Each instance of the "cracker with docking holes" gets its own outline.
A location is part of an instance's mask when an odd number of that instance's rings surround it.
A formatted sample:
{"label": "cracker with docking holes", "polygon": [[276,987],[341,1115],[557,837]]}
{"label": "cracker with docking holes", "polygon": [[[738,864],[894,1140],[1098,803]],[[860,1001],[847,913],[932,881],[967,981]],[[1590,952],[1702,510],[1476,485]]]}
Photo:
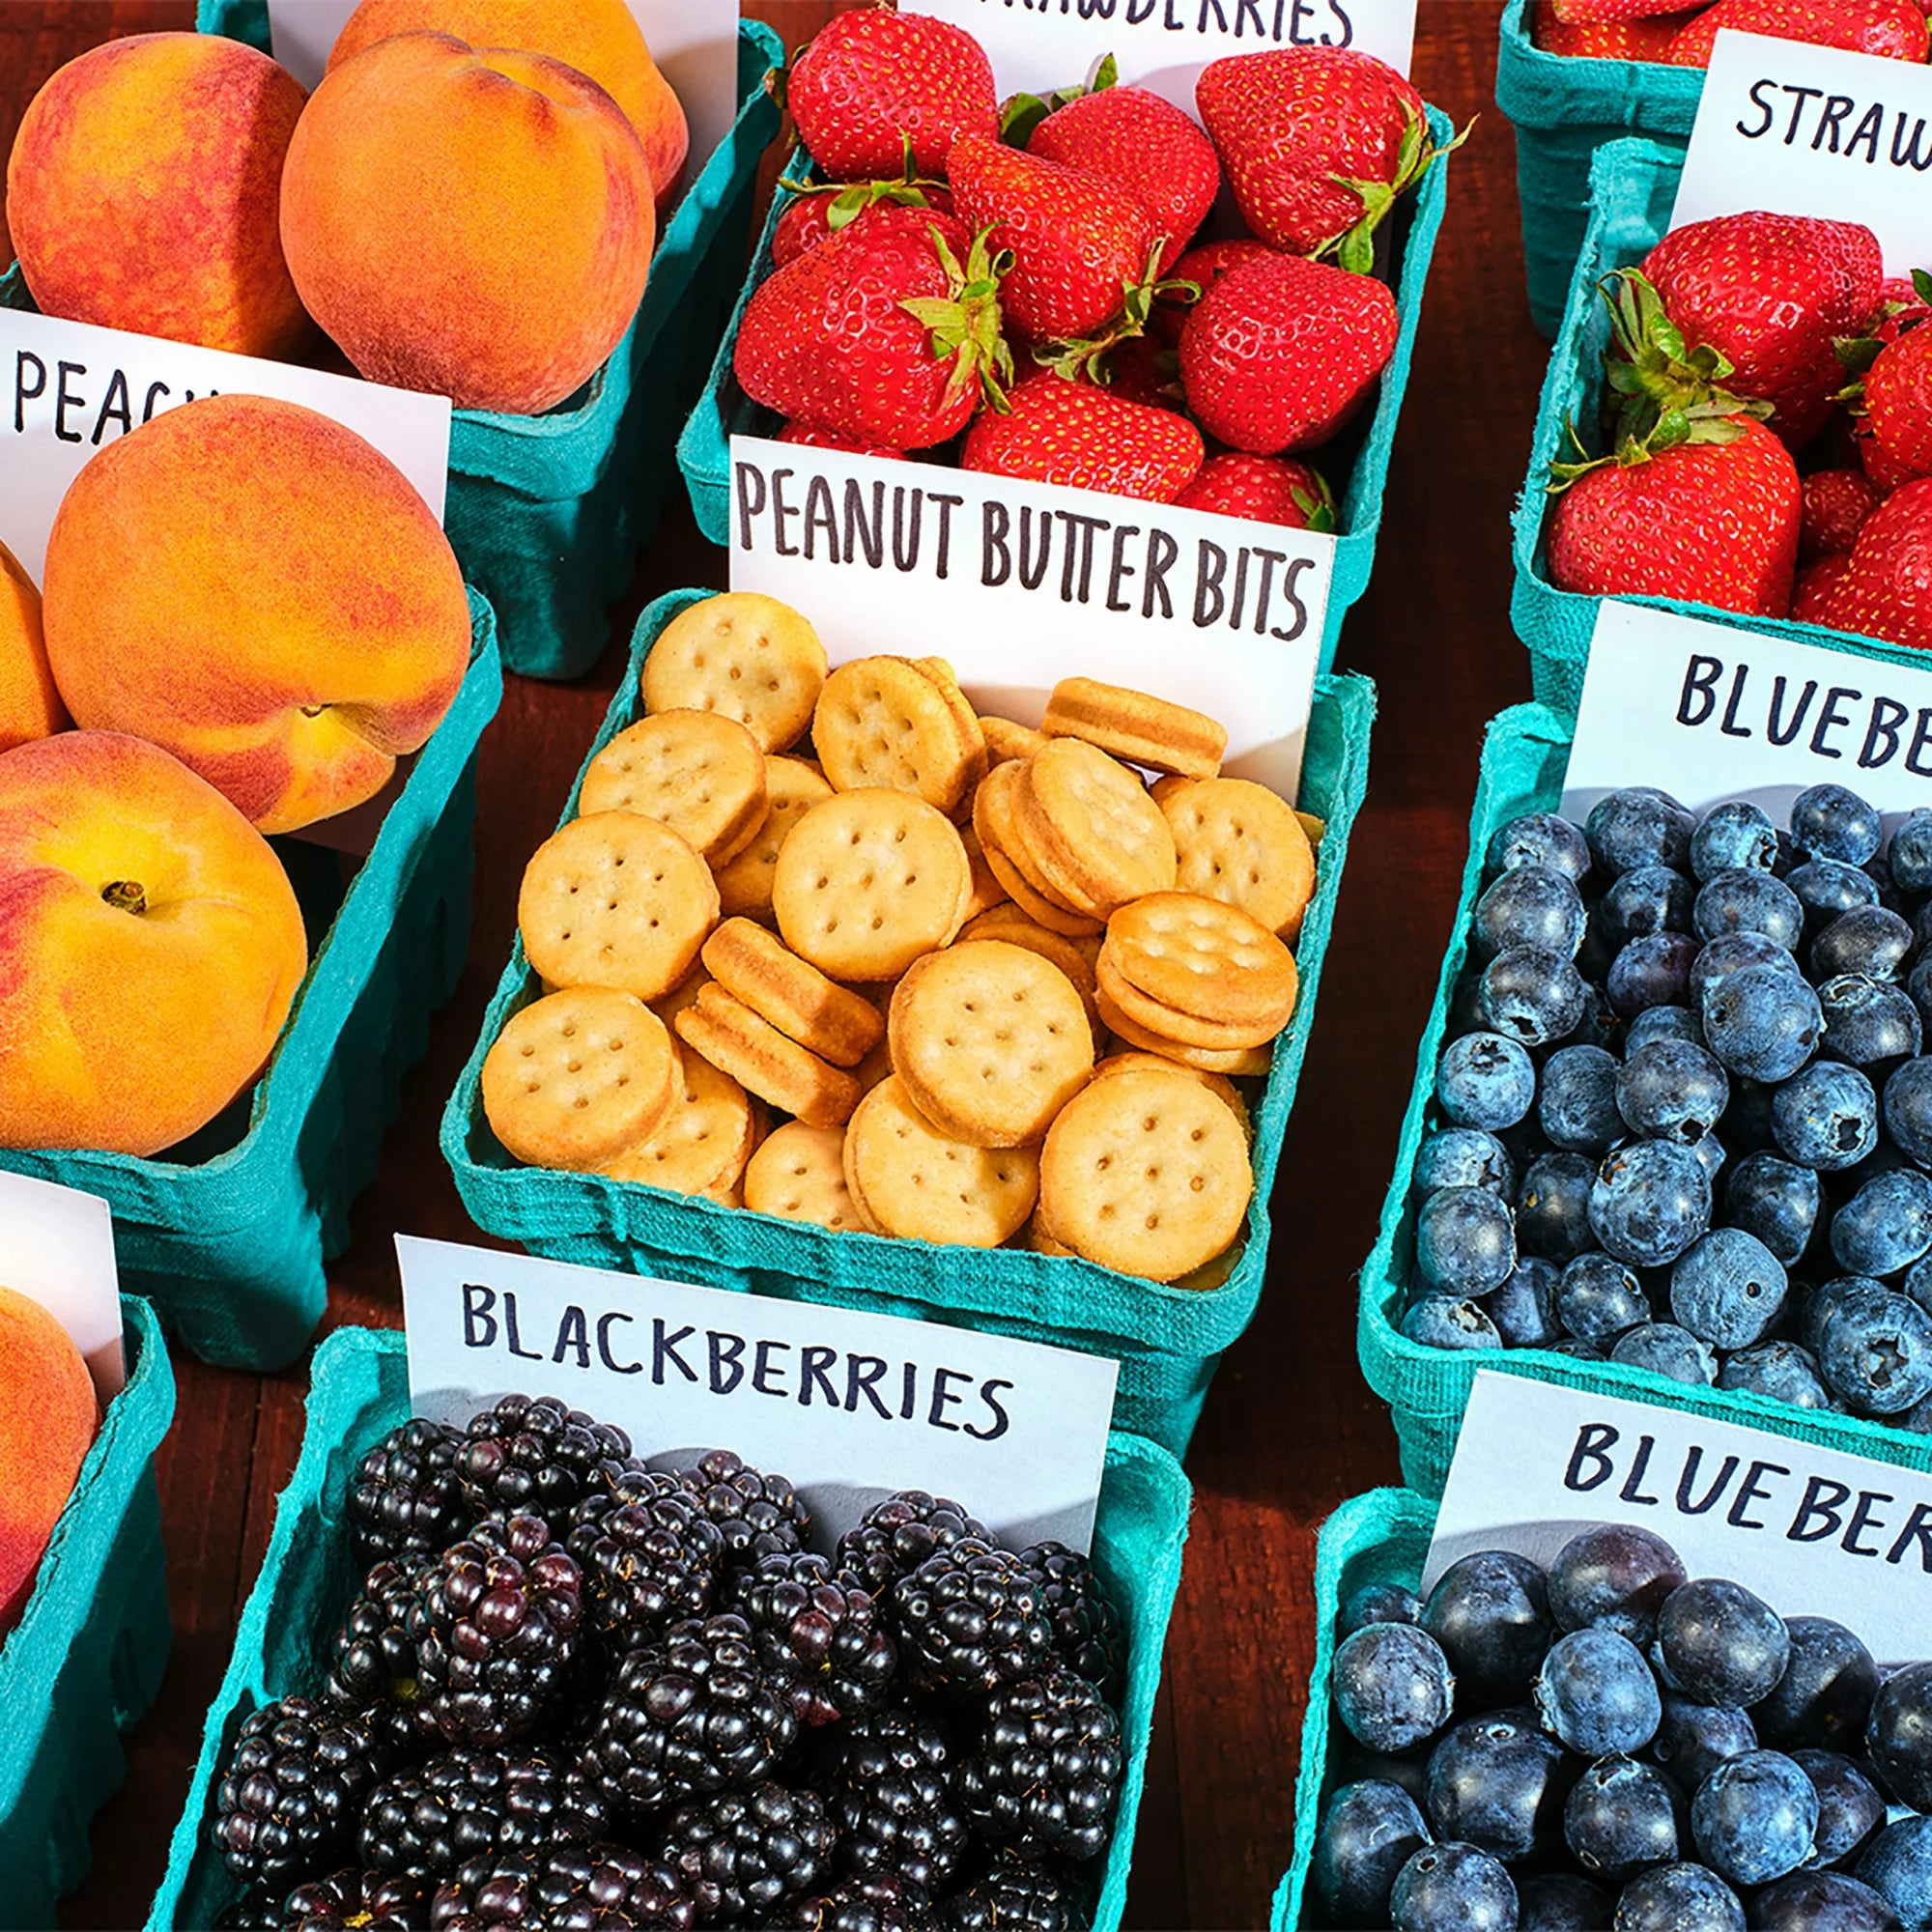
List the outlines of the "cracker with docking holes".
{"label": "cracker with docking holes", "polygon": [[1049,697],[1041,727],[1047,737],[1081,739],[1131,763],[1160,772],[1204,779],[1217,776],[1227,744],[1227,729],[1215,720],[1190,708],[1136,691],[1083,677],[1061,679]]}
{"label": "cracker with docking holes", "polygon": [[990,765],[1029,758],[1047,742],[1045,734],[1022,724],[999,716],[981,715],[979,720]]}
{"label": "cracker with docking holes", "polygon": [[960,940],[1001,940],[1032,950],[1064,973],[1081,998],[1092,1027],[1098,1031],[1099,1019],[1095,997],[1097,985],[1094,963],[1099,942],[1082,942],[1054,932],[1029,918],[1017,905],[1006,901],[971,921],[961,929]]}
{"label": "cracker with docking holes", "polygon": [[1098,994],[1132,1023],[1165,1039],[1180,1045],[1216,1052],[1236,1051],[1259,1047],[1273,1039],[1277,1029],[1264,1024],[1231,1024],[1205,1020],[1186,1010],[1170,1008],[1151,998],[1122,977],[1116,956],[1103,949],[1097,968]]}
{"label": "cracker with docking holes", "polygon": [[1037,1197],[1038,1154],[1033,1148],[980,1149],[962,1144],[932,1125],[911,1100],[896,1074],[867,1093],[848,1122],[844,1150],[846,1182],[856,1204],[879,1232],[934,1242],[988,1248],[1000,1246],[1025,1225]]}
{"label": "cracker with docking holes", "polygon": [[757,1139],[759,1103],[738,1083],[696,1052],[682,1052],[678,1095],[664,1122],[650,1136],[600,1169],[608,1179],[721,1200],[736,1186]]}
{"label": "cracker with docking holes", "polygon": [[1298,815],[1274,792],[1251,781],[1220,778],[1203,781],[1163,781],[1155,795],[1174,838],[1178,859],[1176,889],[1227,902],[1241,908],[1268,929],[1291,940],[1297,933],[1315,887],[1316,855]]}
{"label": "cracker with docking holes", "polygon": [[1164,1282],[1177,1280],[1210,1262],[1230,1246],[1241,1229],[1254,1187],[1246,1136],[1225,1101],[1183,1071],[1143,1069],[1092,1083],[1065,1108],[1047,1134],[1040,1159],[1040,1195],[1051,1236],[1100,1265]]}
{"label": "cracker with docking holes", "polygon": [[714,712],[746,725],[764,752],[784,752],[809,727],[828,668],[823,644],[803,615],[778,600],[755,592],[732,591],[709,597],[678,613],[650,648],[641,675],[641,694],[646,713],[687,708]]}
{"label": "cracker with docking holes", "polygon": [[884,1030],[879,1011],[862,996],[841,986],[789,950],[778,938],[749,920],[737,919],[721,923],[706,942],[700,956],[717,982],[773,1026],[812,1052],[841,1067],[855,1065],[878,1043]]}
{"label": "cracker with docking holes", "polygon": [[714,869],[725,865],[749,844],[764,821],[768,801],[765,754],[745,724],[714,713],[680,708],[647,716],[617,735],[593,757],[582,781],[579,810],[585,817],[608,810],[627,810],[657,820],[680,834]]}
{"label": "cracker with docking holes", "polygon": [[962,805],[984,765],[984,745],[968,743],[946,695],[930,676],[907,659],[876,656],[852,660],[835,669],[825,681],[812,719],[812,743],[825,776],[838,791],[880,787],[912,793],[949,816]]}
{"label": "cracker with docking holes", "polygon": [[1094,1043],[1083,1002],[1067,977],[1037,952],[998,939],[962,942],[919,960],[902,979],[892,1002],[888,1036],[894,1066],[914,1105],[950,1137],[979,1148],[1009,1148],[1038,1141],[1063,1105],[1092,1077]]}
{"label": "cracker with docking holes", "polygon": [[746,1167],[743,1179],[743,1203],[749,1210],[813,1223],[836,1232],[866,1232],[866,1226],[848,1193],[843,1171],[844,1128],[816,1128],[795,1120],[779,1127],[761,1143]]}
{"label": "cracker with docking holes", "polygon": [[1106,753],[1077,739],[1054,740],[1019,770],[1011,801],[1021,847],[1055,894],[1076,909],[1103,919],[1133,899],[1173,889],[1177,863],[1173,838],[1165,817],[1136,774]]}
{"label": "cracker with docking holes", "polygon": [[635,996],[602,986],[561,990],[525,1007],[512,1016],[484,1060],[480,1084],[486,1118],[504,1148],[517,1159],[543,1168],[592,1171],[658,1131],[674,1106],[679,1091],[679,1053],[662,1021]]}
{"label": "cracker with docking holes", "polygon": [[769,919],[772,914],[772,886],[779,854],[793,824],[813,805],[831,797],[834,791],[813,762],[793,756],[768,755],[765,764],[767,809],[765,816],[746,846],[724,866],[714,868],[724,915]]}
{"label": "cracker with docking holes", "polygon": [[1216,1072],[1235,1078],[1266,1076],[1271,1065],[1271,1054],[1267,1046],[1219,1050],[1184,1044],[1138,1024],[1111,1000],[1103,985],[1097,995],[1100,1016],[1110,1032],[1124,1044],[1197,1070]]}
{"label": "cracker with docking holes", "polygon": [[1014,815],[1015,791],[1025,767],[1017,760],[993,767],[977,790],[974,801],[974,825],[982,852],[997,880],[1028,917],[1051,930],[1074,937],[1100,931],[1102,923],[1053,898],[1047,886],[1025,869],[1028,863],[1020,849],[1021,841]]}
{"label": "cracker with docking holes", "polygon": [[1192,1067],[1139,1049],[1130,1048],[1117,1051],[1096,1063],[1093,1075],[1095,1080],[1136,1070],[1164,1070],[1179,1066],[1214,1093],[1236,1112],[1251,1144],[1254,1138],[1250,1111],[1240,1091],[1226,1075]]}
{"label": "cracker with docking holes", "polygon": [[[1148,1000],[1218,1028],[1248,1030],[1255,1037],[1238,1043],[1259,1045],[1288,1025],[1297,999],[1298,978],[1293,953],[1273,932],[1237,907],[1198,895],[1175,892],[1150,895],[1121,909],[1110,921],[1100,955],[1103,988],[1110,960],[1120,979]],[[1132,1014],[1136,1009],[1115,991],[1116,1002]]]}
{"label": "cracker with docking holes", "polygon": [[587,985],[616,988],[649,1002],[661,997],[683,980],[719,916],[719,896],[710,869],[685,839],[659,821],[629,812],[609,811],[572,820],[554,835],[528,861],[519,895],[518,922],[529,962],[544,980],[559,987]]}
{"label": "cracker with docking holes", "polygon": [[923,954],[951,944],[971,900],[971,867],[957,829],[939,810],[908,792],[869,787],[838,793],[806,812],[791,831],[781,853],[774,880],[774,908],[781,933],[791,950],[838,980],[895,979]]}
{"label": "cracker with docking holes", "polygon": [[989,755],[979,718],[959,685],[952,666],[944,658],[926,657],[908,661],[935,687],[949,707],[956,737],[968,759],[968,775],[958,802],[950,814],[957,821],[970,815],[972,794],[989,767]]}
{"label": "cracker with docking holes", "polygon": [[676,1033],[683,1043],[754,1094],[813,1126],[836,1126],[847,1119],[860,1098],[860,1089],[852,1076],[793,1041],[715,982],[705,985],[696,1002],[675,1018]]}

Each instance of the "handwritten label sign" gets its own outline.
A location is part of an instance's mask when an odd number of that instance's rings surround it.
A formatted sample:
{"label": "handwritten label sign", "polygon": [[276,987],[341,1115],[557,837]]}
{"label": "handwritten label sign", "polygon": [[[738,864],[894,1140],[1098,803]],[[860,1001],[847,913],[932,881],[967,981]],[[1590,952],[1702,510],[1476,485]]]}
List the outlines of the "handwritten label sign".
{"label": "handwritten label sign", "polygon": [[779,597],[810,614],[835,663],[873,653],[934,652],[948,657],[980,708],[1036,724],[1053,684],[1065,675],[1095,675],[1188,704],[1221,721],[1231,731],[1227,769],[1295,797],[1334,556],[1334,537],[1111,496],[899,461],[734,437],[730,584]]}
{"label": "handwritten label sign", "polygon": [[71,1336],[86,1361],[102,1407],[125,1386],[123,1325],[110,1208],[105,1200],[39,1179],[0,1171],[0,1284],[46,1307]]}
{"label": "handwritten label sign", "polygon": [[788,1476],[808,1499],[819,1533],[835,1538],[883,1496],[909,1487],[956,1497],[1015,1548],[1051,1536],[1084,1551],[1090,1546],[1118,1370],[1113,1360],[940,1324],[725,1292],[398,1236],[413,1408],[418,1415],[459,1422],[506,1391],[554,1395],[625,1429],[645,1459],[676,1464],[722,1447]]}
{"label": "handwritten label sign", "polygon": [[1889,274],[1932,265],[1932,70],[1922,65],[1727,30],[1718,32],[1672,213],[1672,229],[1715,217],[1758,210],[1860,222],[1878,236]]}
{"label": "handwritten label sign", "polygon": [[1547,1565],[1575,1533],[1596,1522],[1640,1523],[1675,1548],[1691,1577],[1726,1577],[1755,1591],[1782,1613],[1830,1616],[1858,1632],[1882,1662],[1909,1662],[1932,1653],[1932,1477],[1761,1430],[1486,1370],[1475,1377],[1424,1574],[1426,1591],[1452,1562],[1481,1549],[1506,1548]]}

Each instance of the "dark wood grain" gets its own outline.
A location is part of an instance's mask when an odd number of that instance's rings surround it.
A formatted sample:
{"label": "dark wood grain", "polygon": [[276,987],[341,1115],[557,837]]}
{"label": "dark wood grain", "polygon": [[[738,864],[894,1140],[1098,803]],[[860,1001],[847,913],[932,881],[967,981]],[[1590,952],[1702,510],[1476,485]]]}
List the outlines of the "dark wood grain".
{"label": "dark wood grain", "polygon": [[[1423,0],[1414,77],[1458,122],[1483,117],[1458,156],[1384,512],[1378,576],[1347,623],[1342,662],[1376,676],[1382,694],[1368,804],[1357,828],[1309,1056],[1277,1182],[1270,1278],[1254,1328],[1224,1361],[1188,1462],[1198,1497],[1184,1582],[1173,1623],[1140,1829],[1129,1923],[1139,1926],[1258,1926],[1291,1853],[1293,1788],[1313,1636],[1309,1613],[1315,1529],[1345,1495],[1398,1477],[1392,1431],[1355,1366],[1353,1275],[1370,1248],[1460,872],[1483,721],[1529,693],[1526,659],[1508,628],[1508,513],[1520,477],[1545,355],[1524,311],[1510,132],[1491,103],[1498,7],[1491,0]],[[179,1354],[180,1420],[158,1462],[178,1644],[161,1701],[131,1741],[129,1782],[97,1821],[95,1877],[63,1915],[71,1927],[132,1925],[143,1918],[199,1747],[202,1716],[224,1669],[233,1623],[266,1549],[274,1503],[299,1450],[305,1372],[258,1378],[210,1370]],[[354,1246],[334,1268],[327,1323],[397,1321],[394,1231],[474,1239],[436,1146],[440,1111],[470,1046],[509,941],[522,865],[551,827],[618,674],[631,620],[647,596],[681,583],[723,584],[723,556],[702,543],[680,502],[640,562],[638,587],[612,614],[612,644],[592,674],[566,688],[510,678],[501,712],[483,742],[472,962],[406,1094],[380,1181],[356,1207]],[[36,87],[66,58],[112,35],[190,24],[185,0],[0,0],[0,150]],[[831,11],[823,0],[764,0],[751,8],[799,44]]]}

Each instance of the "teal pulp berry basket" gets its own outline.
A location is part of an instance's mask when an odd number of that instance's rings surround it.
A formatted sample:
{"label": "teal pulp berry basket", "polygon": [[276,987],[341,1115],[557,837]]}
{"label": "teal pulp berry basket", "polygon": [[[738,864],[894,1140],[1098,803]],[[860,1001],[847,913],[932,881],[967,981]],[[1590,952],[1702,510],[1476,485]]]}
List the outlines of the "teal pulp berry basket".
{"label": "teal pulp berry basket", "polygon": [[[208,1839],[213,1796],[223,1763],[243,1721],[275,1696],[317,1690],[327,1667],[325,1647],[360,1581],[345,1516],[346,1492],[360,1457],[409,1413],[407,1360],[402,1334],[345,1328],[331,1335],[316,1352],[301,1460],[279,1500],[270,1547],[240,1623],[228,1670],[209,1714],[196,1773],[149,1920],[149,1929],[212,1927],[239,1889]],[[1126,1698],[1121,1715],[1127,1768],[1094,1918],[1095,1932],[1110,1932],[1122,1919],[1166,1629],[1179,1583],[1192,1492],[1177,1462],[1155,1444],[1117,1432],[1109,1439],[1093,1551],[1096,1565],[1126,1623],[1129,1644]]]}
{"label": "teal pulp berry basket", "polygon": [[[539,991],[519,940],[444,1116],[440,1145],[476,1225],[552,1259],[985,1329],[1114,1356],[1121,1364],[1116,1423],[1179,1453],[1184,1449],[1220,1353],[1247,1327],[1263,1287],[1268,1244],[1268,1193],[1307,1042],[1352,824],[1365,792],[1375,687],[1350,673],[1320,679],[1308,738],[1300,804],[1326,821],[1316,889],[1296,950],[1302,989],[1297,1012],[1276,1044],[1273,1065],[1254,1119],[1256,1187],[1243,1254],[1228,1282],[1208,1292],[1164,1287],[1077,1261],[1014,1249],[988,1251],[831,1231],[634,1183],[522,1166],[506,1153],[486,1122],[479,1090],[482,1061],[509,1017]],[[664,625],[710,592],[681,590],[659,600],[639,617],[631,664],[589,755],[640,716],[639,668]],[[575,790],[562,818],[576,815]]]}
{"label": "teal pulp berry basket", "polygon": [[1421,1039],[1416,1074],[1376,1246],[1359,1278],[1358,1350],[1366,1379],[1392,1407],[1406,1483],[1426,1496],[1440,1496],[1475,1375],[1485,1368],[1760,1428],[1802,1440],[1922,1470],[1932,1470],[1932,1439],[1856,1415],[1804,1410],[1757,1395],[1689,1385],[1613,1362],[1583,1362],[1541,1350],[1445,1350],[1415,1344],[1398,1331],[1412,1271],[1414,1208],[1410,1180],[1420,1142],[1436,1122],[1433,1096],[1436,1063],[1447,1044],[1451,1003],[1465,959],[1471,917],[1482,889],[1484,859],[1492,833],[1521,812],[1559,809],[1574,722],[1540,704],[1507,709],[1490,724],[1485,745],[1462,895],[1429,1025]]}
{"label": "teal pulp berry basket", "polygon": [[56,1902],[80,1887],[90,1869],[89,1830],[95,1814],[126,1777],[123,1738],[150,1708],[159,1690],[172,1641],[154,1458],[175,1411],[175,1384],[157,1319],[145,1300],[124,1297],[127,1384],[109,1406],[40,1567],[35,1588],[19,1622],[0,1645],[0,1928],[43,1928],[56,1923]]}
{"label": "teal pulp berry basket", "polygon": [[350,1205],[374,1178],[384,1135],[397,1109],[402,1077],[426,1052],[431,1016],[452,994],[468,952],[477,744],[501,696],[501,674],[490,607],[471,590],[472,662],[451,711],[414,762],[366,858],[357,865],[319,845],[289,837],[273,841],[295,884],[307,927],[312,964],[266,1072],[248,1094],[194,1138],[154,1159],[96,1151],[0,1151],[0,1166],[102,1196],[112,1205],[122,1282],[152,1300],[196,1354],[220,1366],[269,1372],[286,1366],[303,1350],[326,1305],[325,1261],[348,1246]]}
{"label": "teal pulp berry basket", "polygon": [[1589,225],[1592,159],[1603,145],[1632,133],[1675,146],[1680,159],[1693,124],[1704,79],[1704,71],[1658,63],[1559,56],[1534,46],[1530,26],[1532,0],[1508,0],[1501,18],[1496,86],[1496,105],[1515,127],[1520,208],[1530,310],[1538,331],[1552,338],[1562,325],[1571,278]]}
{"label": "teal pulp berry basket", "polygon": [[[1573,714],[1577,707],[1601,598],[1557,589],[1548,577],[1545,537],[1551,504],[1547,489],[1550,464],[1571,451],[1570,423],[1591,442],[1604,388],[1602,357],[1609,340],[1607,311],[1597,288],[1616,269],[1639,263],[1669,228],[1683,154],[1644,141],[1624,140],[1601,149],[1593,168],[1590,223],[1542,394],[1528,471],[1514,516],[1512,622],[1530,654],[1537,699]],[[1923,668],[1924,652],[1796,621],[1747,616],[1683,601],[1645,597],[1627,600],[1737,629],[1746,629],[1879,661]]]}
{"label": "teal pulp berry basket", "polygon": [[[1338,540],[1319,665],[1325,672],[1333,664],[1344,613],[1365,591],[1371,576],[1392,450],[1412,358],[1430,265],[1446,205],[1449,155],[1445,154],[1429,170],[1417,191],[1402,203],[1394,221],[1395,288],[1400,323],[1398,341],[1381,380],[1377,405],[1358,440],[1350,433],[1341,447],[1354,449],[1346,476],[1328,469],[1333,450],[1309,453],[1335,491]],[[745,398],[731,370],[745,302],[772,270],[771,235],[788,198],[777,195],[741,295],[719,345],[707,386],[691,414],[678,443],[678,455],[698,526],[713,544],[727,545],[730,533],[730,439],[733,434],[771,435],[781,419]],[[1454,131],[1443,113],[1431,106],[1428,117],[1435,141],[1446,146]],[[786,174],[810,171],[810,157],[800,149]]]}

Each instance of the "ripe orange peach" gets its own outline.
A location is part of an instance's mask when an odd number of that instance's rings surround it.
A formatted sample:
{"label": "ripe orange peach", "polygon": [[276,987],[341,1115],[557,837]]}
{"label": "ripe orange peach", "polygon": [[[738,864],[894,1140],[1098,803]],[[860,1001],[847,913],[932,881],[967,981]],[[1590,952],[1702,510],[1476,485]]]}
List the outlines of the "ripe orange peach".
{"label": "ripe orange peach", "polygon": [[450,708],[469,665],[470,624],[460,566],[431,512],[403,474],[366,440],[331,419],[291,403],[226,394],[181,405],[102,447],[74,479],[56,516],[47,550],[43,611],[47,658],[71,714],[83,728],[130,732],[159,744],[221,790],[264,833],[287,832],[352,808],[383,788],[399,756],[418,750]]}
{"label": "ripe orange peach", "polygon": [[29,577],[4,544],[0,542],[0,753],[64,728],[69,722],[46,660],[43,632],[41,596]]}
{"label": "ripe orange peach", "polygon": [[447,35],[409,33],[379,41],[327,73],[298,124],[282,181],[282,239],[293,276],[311,313],[362,374],[386,384],[448,395],[459,408],[536,414],[566,399],[591,376],[624,335],[644,291],[655,233],[651,176],[636,133],[608,93],[571,67],[536,53],[474,50]]}
{"label": "ripe orange peach", "polygon": [[8,1478],[0,1488],[0,1635],[16,1624],[32,1593],[40,1562],[95,1437],[98,1420],[96,1392],[79,1350],[45,1307],[0,1285],[0,1464]]}
{"label": "ripe orange peach", "polygon": [[303,922],[292,888],[272,848],[218,792],[155,745],[120,734],[74,730],[0,753],[0,1147],[100,1150],[150,1156],[194,1133],[255,1079],[271,1051],[307,966]]}
{"label": "ripe orange peach", "polygon": [[182,32],[145,35],[105,42],[58,70],[30,103],[13,147],[7,174],[7,215],[28,288],[46,314],[252,355],[286,357],[312,333],[286,266],[279,237],[279,196],[284,158],[305,99],[301,87],[266,54],[219,36]]}
{"label": "ripe orange peach", "polygon": [[573,0],[565,7],[553,0],[362,0],[336,39],[327,63],[330,70],[377,41],[402,32],[443,32],[478,48],[522,50],[550,56],[580,71],[607,91],[629,119],[644,150],[661,213],[674,190],[688,156],[688,124],[678,98],[657,66],[630,7],[622,0]]}

